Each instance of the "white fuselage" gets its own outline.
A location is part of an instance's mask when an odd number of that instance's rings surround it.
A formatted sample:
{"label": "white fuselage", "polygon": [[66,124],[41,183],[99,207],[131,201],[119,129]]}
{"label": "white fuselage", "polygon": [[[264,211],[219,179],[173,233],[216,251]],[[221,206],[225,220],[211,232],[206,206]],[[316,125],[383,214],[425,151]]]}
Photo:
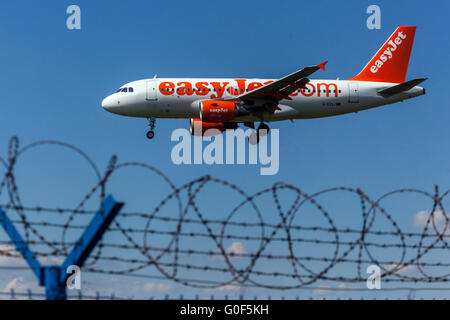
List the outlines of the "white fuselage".
{"label": "white fuselage", "polygon": [[[200,118],[199,101],[235,97],[274,81],[270,79],[214,79],[186,78],[182,79],[166,78],[136,80],[121,87],[121,89],[132,88],[132,92],[129,90],[117,92],[105,98],[102,103],[102,107],[108,111],[116,114],[133,117],[158,118]],[[269,122],[292,119],[301,119],[333,116],[367,109],[397,102],[425,94],[423,87],[416,86],[407,91],[386,98],[377,93],[383,89],[392,87],[395,83],[387,83],[367,81],[335,80],[311,80],[306,85],[306,89],[299,89],[288,96],[293,100],[282,99],[278,105],[279,110],[264,112],[264,120]],[[259,121],[258,117],[250,115],[236,118],[232,122]]]}

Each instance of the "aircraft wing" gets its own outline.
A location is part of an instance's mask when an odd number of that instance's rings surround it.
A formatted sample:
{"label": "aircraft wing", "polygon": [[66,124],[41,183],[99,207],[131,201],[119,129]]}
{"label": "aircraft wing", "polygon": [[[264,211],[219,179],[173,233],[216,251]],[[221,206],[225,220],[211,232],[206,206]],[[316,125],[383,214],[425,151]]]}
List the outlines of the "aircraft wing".
{"label": "aircraft wing", "polygon": [[305,84],[309,82],[308,76],[320,69],[325,70],[325,64],[329,61],[327,61],[315,66],[309,66],[302,69],[273,82],[233,98],[228,99],[233,100],[238,99],[242,101],[255,100],[267,100],[268,102],[277,103],[282,99],[293,100],[288,95],[299,89],[305,88]]}

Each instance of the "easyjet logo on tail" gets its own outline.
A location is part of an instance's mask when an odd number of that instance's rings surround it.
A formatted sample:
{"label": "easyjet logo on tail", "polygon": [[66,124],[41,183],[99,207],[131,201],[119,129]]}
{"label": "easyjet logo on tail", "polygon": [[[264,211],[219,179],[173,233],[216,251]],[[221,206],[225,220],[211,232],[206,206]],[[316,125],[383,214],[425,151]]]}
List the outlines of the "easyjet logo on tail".
{"label": "easyjet logo on tail", "polygon": [[370,70],[372,73],[376,73],[383,65],[387,60],[392,58],[394,54],[394,51],[396,51],[398,46],[402,45],[402,40],[406,39],[407,36],[400,31],[397,36],[394,40],[390,40],[388,43],[391,47],[387,47],[385,51],[380,55],[378,60],[375,61],[374,65],[371,66]]}
{"label": "easyjet logo on tail", "polygon": [[399,26],[391,35],[358,75],[348,80],[357,81],[385,82],[394,83],[401,83],[405,81],[409,61],[415,35],[416,27],[414,26]]}

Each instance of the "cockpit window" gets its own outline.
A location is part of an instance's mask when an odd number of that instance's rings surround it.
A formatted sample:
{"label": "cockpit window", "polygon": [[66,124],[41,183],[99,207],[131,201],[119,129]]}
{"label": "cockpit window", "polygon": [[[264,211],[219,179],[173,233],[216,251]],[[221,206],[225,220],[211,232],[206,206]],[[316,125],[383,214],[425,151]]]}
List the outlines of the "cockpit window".
{"label": "cockpit window", "polygon": [[131,87],[126,87],[122,88],[120,88],[115,92],[134,92],[134,89]]}

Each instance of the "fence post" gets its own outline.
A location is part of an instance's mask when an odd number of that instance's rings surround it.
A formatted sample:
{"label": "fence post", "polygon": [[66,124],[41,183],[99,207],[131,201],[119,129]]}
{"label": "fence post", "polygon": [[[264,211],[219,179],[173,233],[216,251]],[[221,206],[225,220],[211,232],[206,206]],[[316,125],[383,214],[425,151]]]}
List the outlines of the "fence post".
{"label": "fence post", "polygon": [[59,280],[60,278],[61,268],[58,266],[49,266],[43,268],[42,280],[44,284],[46,291],[46,300],[66,300],[67,298],[66,287],[64,283],[62,286]]}
{"label": "fence post", "polygon": [[0,206],[0,224],[4,229],[18,251],[24,258],[38,279],[40,286],[44,286],[46,290],[46,300],[63,300],[67,299],[66,282],[68,278],[67,269],[70,265],[75,265],[81,268],[88,257],[124,204],[120,202],[116,202],[110,194],[105,200],[100,208],[94,216],[89,224],[61,266],[42,266],[24,240],[2,208]]}

